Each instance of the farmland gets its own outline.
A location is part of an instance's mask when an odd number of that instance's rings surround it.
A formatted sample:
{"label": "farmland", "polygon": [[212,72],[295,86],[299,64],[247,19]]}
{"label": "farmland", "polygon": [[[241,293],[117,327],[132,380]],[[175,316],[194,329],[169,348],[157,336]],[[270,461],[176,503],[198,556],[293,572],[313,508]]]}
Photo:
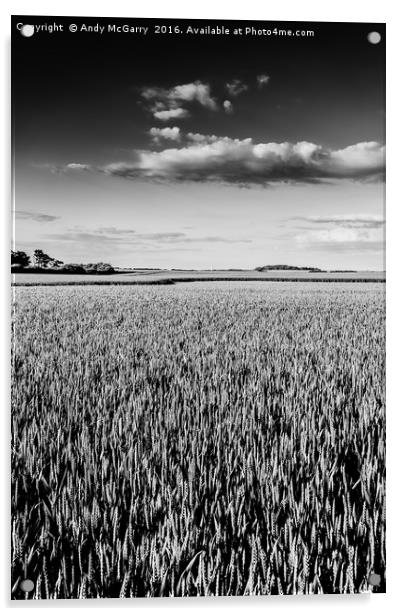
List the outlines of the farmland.
{"label": "farmland", "polygon": [[83,274],[70,274],[44,273],[21,273],[13,275],[13,284],[20,286],[61,284],[65,285],[72,284],[94,284],[105,285],[116,284],[127,285],[148,283],[146,284],[185,282],[217,280],[222,281],[299,281],[304,282],[308,281],[375,282],[385,281],[385,272],[381,271],[336,272],[317,272],[282,270],[259,271],[253,270],[145,270],[139,269],[128,272],[121,272],[109,275]]}
{"label": "farmland", "polygon": [[335,593],[367,591],[371,572],[379,573],[382,582],[374,591],[385,591],[385,285],[374,283],[219,282],[133,287],[127,286],[15,287],[13,291],[12,424],[12,598],[25,598],[18,584],[27,577],[35,583],[33,598],[56,598]]}

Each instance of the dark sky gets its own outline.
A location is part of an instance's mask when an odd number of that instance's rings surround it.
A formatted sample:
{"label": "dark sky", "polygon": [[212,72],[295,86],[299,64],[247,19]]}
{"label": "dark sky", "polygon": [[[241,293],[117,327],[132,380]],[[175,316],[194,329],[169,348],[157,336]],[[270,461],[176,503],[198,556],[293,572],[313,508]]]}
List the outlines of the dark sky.
{"label": "dark sky", "polygon": [[[177,182],[196,181],[198,191],[206,190],[210,198],[225,202],[234,196],[223,192],[222,180],[232,192],[238,179],[261,186],[266,179],[259,165],[260,156],[271,156],[272,152],[244,152],[245,144],[236,145],[233,140],[252,140],[252,144],[294,144],[301,143],[317,144],[319,161],[303,146],[296,165],[288,152],[285,165],[270,170],[270,180],[300,181],[321,182],[328,172],[337,181],[362,180],[379,174],[373,152],[384,144],[385,100],[385,24],[360,24],[276,22],[251,22],[94,18],[12,17],[12,100],[16,170],[16,208],[31,211],[45,203],[50,216],[66,221],[63,233],[71,233],[71,220],[67,223],[67,211],[73,208],[80,190],[86,195],[92,189],[98,191],[105,178],[87,174],[86,179],[71,173],[71,162],[78,169],[107,172],[117,206],[130,199],[129,190],[135,203],[151,198],[150,193],[158,189],[143,184],[151,169],[153,179],[172,179],[176,183],[164,187],[175,205],[188,187],[178,188]],[[206,161],[183,160],[178,141],[150,141],[151,128],[178,127],[182,146],[189,133],[215,136],[214,157],[219,147],[227,146],[220,138],[229,140],[230,153],[219,154],[223,171],[219,177],[220,185],[211,189],[211,165],[205,170]],[[314,37],[207,35],[154,35],[154,24],[189,26],[245,27],[314,30]],[[176,86],[196,83],[207,84],[216,107],[186,101],[186,117],[167,122],[156,119],[153,105],[167,103],[168,92]],[[124,24],[150,27],[148,35],[78,32],[68,32],[70,23],[93,25]],[[353,215],[378,214],[381,210],[367,194],[367,185],[354,200]],[[28,38],[22,37],[16,26],[19,22],[40,25],[64,24],[64,32],[39,32]],[[230,97],[226,85],[236,79],[248,90]],[[345,191],[329,214],[344,216]],[[175,147],[178,158],[165,170],[167,148]],[[325,163],[332,152],[342,150],[341,163],[337,154],[335,171]],[[158,88],[166,93],[147,101],[143,93],[150,88]],[[381,44],[369,44],[367,36],[373,30],[382,35]],[[363,154],[359,148],[343,153],[343,149],[360,143],[369,143]],[[127,227],[127,203],[122,209],[119,227]],[[269,83],[259,88],[255,79],[259,75],[269,75]],[[67,169],[69,173],[55,180],[50,171]],[[176,224],[188,215],[181,210],[172,216]],[[222,112],[222,103],[231,100],[230,113]],[[365,259],[373,239],[370,235],[364,247]],[[157,160],[148,161],[148,152],[161,154]],[[47,201],[41,192],[45,188],[54,201]],[[313,163],[313,177],[310,164],[305,168],[306,155]],[[190,218],[187,226],[202,224]],[[280,200],[269,206],[272,211],[279,206]],[[74,204],[68,201],[69,193],[74,194]],[[207,238],[205,224],[200,237]],[[309,202],[308,194],[297,200]],[[107,210],[100,198],[100,210]],[[255,242],[248,234],[244,241]],[[74,253],[71,241],[68,255]],[[369,205],[362,212],[363,200]],[[188,151],[193,156],[195,145]],[[288,195],[287,203],[295,199]]]}
{"label": "dark sky", "polygon": [[[212,36],[189,36],[69,33],[42,34],[24,39],[13,27],[13,90],[16,125],[16,145],[27,155],[43,148],[43,154],[64,158],[76,157],[78,150],[89,155],[107,156],[106,149],[133,147],[133,135],[143,114],[138,105],[137,87],[144,84],[166,86],[198,80],[209,82],[213,91],[235,76],[243,81],[256,74],[268,72],[275,87],[267,97],[247,103],[247,118],[241,122],[234,116],[223,118],[213,114],[198,122],[198,131],[232,135],[242,138],[251,136],[261,141],[314,141],[330,147],[340,147],[360,141],[384,141],[384,64],[385,44],[369,45],[366,34],[374,29],[384,35],[385,26],[362,24],[288,23],[274,22],[282,28],[315,29],[315,38]],[[54,20],[24,17],[26,23],[52,22]],[[84,23],[110,23],[110,19],[88,19]],[[256,25],[255,22],[227,22],[234,26]],[[152,25],[160,20],[139,20],[135,24]],[[72,18],[55,18],[56,23],[73,23]],[[178,24],[178,20],[164,20],[165,24]],[[199,21],[198,25],[224,23]],[[185,20],[183,25],[198,23]]]}

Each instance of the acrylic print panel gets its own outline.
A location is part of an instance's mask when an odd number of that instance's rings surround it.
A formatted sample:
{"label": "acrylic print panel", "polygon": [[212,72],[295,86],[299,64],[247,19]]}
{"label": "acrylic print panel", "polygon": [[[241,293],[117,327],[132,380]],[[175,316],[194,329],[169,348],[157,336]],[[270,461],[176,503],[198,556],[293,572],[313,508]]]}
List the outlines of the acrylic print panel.
{"label": "acrylic print panel", "polygon": [[105,598],[385,592],[385,481],[384,112],[385,28],[383,24],[254,22],[16,16],[12,18],[12,89],[14,184],[12,402],[11,593],[13,599]]}

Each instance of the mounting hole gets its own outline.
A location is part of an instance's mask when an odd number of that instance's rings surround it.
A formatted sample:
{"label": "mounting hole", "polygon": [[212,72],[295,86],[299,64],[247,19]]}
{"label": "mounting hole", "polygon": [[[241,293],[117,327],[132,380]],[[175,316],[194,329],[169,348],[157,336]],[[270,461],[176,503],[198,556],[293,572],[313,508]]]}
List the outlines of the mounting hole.
{"label": "mounting hole", "polygon": [[20,589],[24,592],[32,592],[32,591],[34,588],[34,583],[33,581],[29,579],[24,579],[26,580],[22,580],[20,584]]}
{"label": "mounting hole", "polygon": [[379,574],[373,573],[371,574],[370,574],[368,579],[368,583],[373,586],[379,586],[381,581],[381,578]]}
{"label": "mounting hole", "polygon": [[27,37],[32,37],[34,33],[34,26],[29,24],[26,24],[22,26],[20,30],[22,36]]}
{"label": "mounting hole", "polygon": [[376,31],[371,31],[367,36],[368,41],[372,44],[376,45],[377,44],[381,41],[381,35],[380,33]]}

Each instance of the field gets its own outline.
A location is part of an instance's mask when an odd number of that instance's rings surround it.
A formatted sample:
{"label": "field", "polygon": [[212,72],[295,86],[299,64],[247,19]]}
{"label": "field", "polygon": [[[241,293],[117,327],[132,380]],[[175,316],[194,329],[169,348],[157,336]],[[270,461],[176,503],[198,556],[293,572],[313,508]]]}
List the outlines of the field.
{"label": "field", "polygon": [[169,286],[115,287],[17,287],[13,289],[12,428],[12,598],[25,598],[18,585],[25,577],[34,581],[34,598],[56,598],[333,593],[358,592],[369,589],[369,574],[376,572],[382,581],[373,591],[385,591],[385,285],[373,283],[200,282]]}
{"label": "field", "polygon": [[13,283],[17,286],[21,285],[76,284],[109,284],[113,283],[126,284],[169,282],[174,282],[216,280],[224,281],[229,280],[268,281],[272,280],[327,281],[337,280],[346,282],[351,281],[385,281],[385,272],[376,271],[342,272],[316,272],[277,270],[261,272],[253,270],[164,270],[138,270],[134,272],[117,273],[113,275],[42,274],[26,274],[22,273],[13,275]]}

